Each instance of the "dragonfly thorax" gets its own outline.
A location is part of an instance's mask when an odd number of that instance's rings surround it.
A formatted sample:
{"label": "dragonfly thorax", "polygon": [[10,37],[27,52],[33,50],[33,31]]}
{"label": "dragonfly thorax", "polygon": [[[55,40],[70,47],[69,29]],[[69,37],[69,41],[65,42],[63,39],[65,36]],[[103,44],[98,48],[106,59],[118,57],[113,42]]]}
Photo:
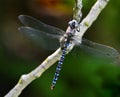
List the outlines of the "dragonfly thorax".
{"label": "dragonfly thorax", "polygon": [[71,43],[72,43],[74,35],[73,30],[69,31],[66,31],[66,32],[62,38],[61,36],[60,42],[60,46],[62,50],[65,46],[67,49],[66,45],[66,42],[70,44]]}
{"label": "dragonfly thorax", "polygon": [[78,27],[78,22],[75,20],[73,20],[68,23],[69,25],[68,30],[67,28],[66,32],[62,38],[61,36],[60,43],[61,49],[68,48],[66,46],[66,42],[69,44],[71,44],[73,40],[73,38],[75,34]]}

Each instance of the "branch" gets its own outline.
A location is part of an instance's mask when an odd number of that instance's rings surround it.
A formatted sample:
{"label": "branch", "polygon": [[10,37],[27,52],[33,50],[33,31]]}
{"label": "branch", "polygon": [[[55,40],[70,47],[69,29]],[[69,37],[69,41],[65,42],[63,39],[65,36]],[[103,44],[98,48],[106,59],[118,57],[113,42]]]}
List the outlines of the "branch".
{"label": "branch", "polygon": [[[59,60],[61,53],[61,49],[59,48],[51,55],[47,57],[49,58],[45,58],[47,59],[42,62],[44,63],[42,63],[34,70],[28,74],[26,74],[22,75],[20,79],[14,88],[10,90],[10,92],[3,97],[18,97],[24,88],[28,86],[26,85],[28,85],[34,80],[40,77],[44,71],[45,71],[56,62]],[[79,28],[80,28],[80,32],[76,34],[79,36],[80,40],[86,31],[92,24],[97,18],[100,13],[102,10],[107,4],[109,0],[97,0],[97,1],[93,6],[88,14],[81,22]],[[74,13],[73,18],[77,20],[78,21],[80,21],[81,8],[82,8],[81,4],[82,0],[74,0],[76,1],[76,5],[74,9]],[[67,30],[69,28],[68,26]]]}
{"label": "branch", "polygon": [[73,15],[73,19],[77,20],[79,23],[82,17],[82,13],[81,10],[83,5],[82,4],[82,0],[75,0],[75,5],[73,9],[74,13]]}
{"label": "branch", "polygon": [[[107,4],[109,0],[97,0],[97,1],[91,9],[87,16],[85,17],[81,23],[80,30],[81,28],[81,32],[80,32],[82,36],[83,36],[86,31],[92,24],[97,18],[100,13],[105,7]],[[79,1],[80,0],[78,0],[78,1]]]}

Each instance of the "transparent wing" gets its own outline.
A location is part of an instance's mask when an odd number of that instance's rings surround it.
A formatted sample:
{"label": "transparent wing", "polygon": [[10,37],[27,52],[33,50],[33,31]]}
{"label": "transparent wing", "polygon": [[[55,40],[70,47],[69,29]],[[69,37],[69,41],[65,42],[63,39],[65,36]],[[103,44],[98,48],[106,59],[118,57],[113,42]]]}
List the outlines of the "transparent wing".
{"label": "transparent wing", "polygon": [[120,56],[119,52],[115,49],[109,46],[104,45],[93,42],[89,40],[83,38],[82,41],[82,45],[81,43],[80,48],[86,52],[87,52],[95,56],[100,56],[104,58],[112,58],[112,59],[116,58]]}
{"label": "transparent wing", "polygon": [[24,36],[25,36],[29,39],[36,45],[43,48],[50,50],[54,50],[58,48],[59,46],[59,38],[60,36],[59,35],[55,35],[49,34],[39,30],[29,27],[20,27],[18,30],[24,34]]}
{"label": "transparent wing", "polygon": [[21,22],[22,23],[26,26],[36,29],[37,29],[44,32],[51,34],[58,35],[63,35],[65,32],[62,30],[58,28],[45,24],[42,22],[30,16],[25,15],[21,15],[18,17]]}

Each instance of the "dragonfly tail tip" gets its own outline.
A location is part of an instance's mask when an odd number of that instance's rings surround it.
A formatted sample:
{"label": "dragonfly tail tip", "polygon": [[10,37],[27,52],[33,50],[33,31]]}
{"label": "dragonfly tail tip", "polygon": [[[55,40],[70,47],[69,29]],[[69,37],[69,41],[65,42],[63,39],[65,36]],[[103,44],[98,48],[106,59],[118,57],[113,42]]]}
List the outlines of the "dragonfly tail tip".
{"label": "dragonfly tail tip", "polygon": [[53,85],[51,85],[51,90],[53,90],[55,86]]}

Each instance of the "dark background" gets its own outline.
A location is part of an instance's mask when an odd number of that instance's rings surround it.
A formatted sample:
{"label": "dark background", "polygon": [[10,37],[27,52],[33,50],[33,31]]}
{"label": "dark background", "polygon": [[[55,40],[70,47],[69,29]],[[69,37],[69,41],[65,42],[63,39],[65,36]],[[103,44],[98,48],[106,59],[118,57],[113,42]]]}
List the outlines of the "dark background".
{"label": "dark background", "polygon": [[[68,21],[72,19],[72,9],[74,4],[74,0],[0,0],[0,80],[0,97],[2,97],[10,91],[15,85],[19,79],[22,74],[27,74],[39,65],[49,54],[45,51],[38,48],[29,40],[16,29],[22,25],[18,19],[18,15],[23,14],[30,15],[50,25],[52,25],[65,30],[67,26]],[[81,51],[77,49],[78,51],[74,50],[69,54],[67,56],[64,63],[59,80],[54,90],[51,92],[50,87],[55,70],[56,64],[49,69],[38,79],[33,82],[23,91],[19,97],[64,97],[68,96],[77,97],[120,97],[120,67],[115,64],[111,64],[105,60],[101,58],[97,58]],[[93,41],[103,44],[111,46],[115,48],[119,51],[120,47],[120,32],[119,28],[120,12],[119,13],[120,1],[118,0],[110,0],[108,5],[102,12],[98,18],[92,26],[88,30],[85,34],[85,37]],[[83,13],[83,17],[85,17],[89,11],[92,5],[94,4],[95,0],[83,0],[83,7],[82,11]]]}

